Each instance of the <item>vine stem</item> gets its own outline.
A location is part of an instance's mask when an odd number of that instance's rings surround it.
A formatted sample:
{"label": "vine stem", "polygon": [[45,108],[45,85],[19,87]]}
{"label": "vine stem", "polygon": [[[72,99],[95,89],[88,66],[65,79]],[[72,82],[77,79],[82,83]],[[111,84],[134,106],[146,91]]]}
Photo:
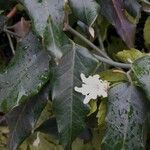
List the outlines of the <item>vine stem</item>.
{"label": "vine stem", "polygon": [[113,66],[126,69],[130,69],[131,68],[131,64],[126,64],[113,61],[99,56],[94,54],[95,57],[102,62],[106,63]]}
{"label": "vine stem", "polygon": [[12,54],[15,55],[15,52],[12,40],[9,34],[9,33],[6,32],[6,34],[8,38],[11,50],[12,50]]}
{"label": "vine stem", "polygon": [[[64,31],[68,31],[73,34],[80,38],[82,40],[86,43],[92,48],[97,51],[97,52],[101,54],[101,56],[99,56],[95,54],[94,55],[96,58],[102,62],[106,63],[113,66],[122,68],[126,69],[130,69],[131,68],[131,64],[127,64],[116,62],[114,61],[110,58],[102,51],[87,39],[82,35],[71,27],[68,23],[65,23],[64,26]],[[102,56],[104,57],[101,57]]]}
{"label": "vine stem", "polygon": [[97,25],[96,28],[98,34],[98,38],[100,46],[100,49],[106,53],[107,54],[105,50],[105,48],[103,42],[102,37],[100,33],[100,31]]}
{"label": "vine stem", "polygon": [[91,42],[78,32],[71,27],[68,23],[65,23],[64,26],[64,31],[68,31],[75,35],[81,39],[86,43],[97,52],[102,56],[110,60],[111,60],[111,57],[110,59],[104,51],[100,51],[102,50],[100,49]]}

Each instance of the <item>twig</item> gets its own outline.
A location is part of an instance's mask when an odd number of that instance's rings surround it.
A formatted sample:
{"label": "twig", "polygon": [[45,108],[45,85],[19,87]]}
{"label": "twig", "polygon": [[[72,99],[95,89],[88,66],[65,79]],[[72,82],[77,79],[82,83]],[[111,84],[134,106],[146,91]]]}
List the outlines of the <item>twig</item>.
{"label": "twig", "polygon": [[120,68],[130,69],[131,67],[131,65],[130,64],[126,64],[117,62],[114,61],[110,58],[102,51],[87,39],[82,35],[75,30],[69,25],[67,24],[69,23],[65,23],[64,26],[64,31],[68,31],[77,36],[85,42],[92,48],[101,54],[103,57],[99,56],[94,54],[95,57],[102,62],[103,62],[116,67],[122,67]]}
{"label": "twig", "polygon": [[130,77],[131,70],[129,70],[126,74],[128,79],[131,84],[133,84],[133,82],[131,76]]}
{"label": "twig", "polygon": [[106,63],[113,66],[126,69],[130,69],[131,67],[131,65],[129,64],[127,64],[116,62],[112,60],[107,59],[94,54],[95,57],[102,62]]}
{"label": "twig", "polygon": [[15,52],[12,40],[9,34],[9,33],[6,32],[6,34],[8,38],[11,50],[12,50],[12,54],[15,55]]}
{"label": "twig", "polygon": [[10,31],[11,30],[4,29],[4,33],[5,32],[12,35],[17,37],[20,38],[20,36],[14,32]]}
{"label": "twig", "polygon": [[102,37],[100,33],[100,31],[98,27],[96,27],[96,28],[98,35],[98,40],[100,45],[100,49],[106,53],[106,52],[103,42]]}

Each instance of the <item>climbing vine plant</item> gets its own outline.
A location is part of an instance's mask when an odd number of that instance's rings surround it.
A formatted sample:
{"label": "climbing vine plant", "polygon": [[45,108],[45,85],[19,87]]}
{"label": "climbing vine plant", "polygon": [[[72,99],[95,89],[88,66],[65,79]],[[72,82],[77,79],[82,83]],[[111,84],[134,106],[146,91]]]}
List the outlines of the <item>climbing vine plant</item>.
{"label": "climbing vine plant", "polygon": [[0,3],[0,124],[1,128],[0,137],[0,149],[19,150],[40,150],[44,149],[75,150],[115,150],[140,150],[149,149],[149,127],[150,81],[150,15],[150,2],[146,0],[55,0],[1,0]]}

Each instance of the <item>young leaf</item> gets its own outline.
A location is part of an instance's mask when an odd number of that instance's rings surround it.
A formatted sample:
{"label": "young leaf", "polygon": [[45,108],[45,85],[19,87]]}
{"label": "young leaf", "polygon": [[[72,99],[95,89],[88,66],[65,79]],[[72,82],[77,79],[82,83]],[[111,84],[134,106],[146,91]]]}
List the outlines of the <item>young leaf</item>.
{"label": "young leaf", "polygon": [[132,69],[137,79],[137,81],[142,89],[143,89],[147,96],[150,101],[150,56],[146,56],[144,57],[143,57],[135,61],[132,65]]}
{"label": "young leaf", "polygon": [[10,130],[9,143],[8,141],[9,146],[9,150],[16,150],[19,145],[33,132],[37,121],[49,98],[49,86],[47,86],[41,90],[39,94],[35,96],[30,98],[27,103],[24,104],[17,107],[16,107],[6,115],[6,119]]}
{"label": "young leaf", "polygon": [[73,45],[73,48],[61,59],[59,64],[54,75],[55,79],[55,81],[53,89],[53,103],[54,113],[55,113],[58,126],[58,130],[60,137],[60,141],[65,147],[69,149],[73,140],[80,134],[85,127],[85,118],[88,112],[88,110],[87,106],[83,104],[83,102],[84,96],[79,93],[75,92],[74,87],[77,86],[81,86],[82,82],[81,84],[80,74],[83,73],[86,75],[91,75],[89,74],[95,73],[94,72],[98,65],[98,61],[84,48],[80,46],[76,45]]}
{"label": "young leaf", "polygon": [[124,50],[117,53],[116,56],[118,59],[119,60],[122,62],[126,63],[130,63],[143,56],[144,56],[144,54],[138,50],[133,48],[129,49],[131,50]]}
{"label": "young leaf", "polygon": [[116,70],[110,69],[112,70],[108,70],[100,72],[99,74],[102,80],[106,80],[112,83],[115,83],[123,81],[128,81],[126,74],[125,74],[121,72],[119,71],[121,70]]}
{"label": "young leaf", "polygon": [[97,101],[96,100],[92,100],[89,102],[90,110],[90,111],[87,116],[89,116],[95,112],[96,112],[97,108]]}
{"label": "young leaf", "polygon": [[127,45],[127,46],[131,48],[134,47],[134,41],[135,31],[136,25],[135,25],[130,22],[129,21],[125,15],[125,10],[123,2],[120,0],[98,0],[100,4],[101,8],[101,12],[103,16],[105,16],[108,20],[116,29],[119,35],[120,35]]}
{"label": "young leaf", "polygon": [[105,126],[105,120],[107,109],[107,105],[106,100],[108,99],[103,99],[100,104],[99,107],[98,112],[96,118],[97,116],[98,121],[98,125],[100,128],[104,128]]}
{"label": "young leaf", "polygon": [[46,51],[42,49],[39,42],[37,37],[31,32],[29,32],[27,36],[24,38],[22,40],[18,45],[17,49],[16,54],[3,73],[0,74],[0,111],[5,112],[9,111],[9,110],[18,105],[28,97],[35,94],[39,92],[39,91],[42,87],[47,81],[49,77],[49,61],[50,59]]}
{"label": "young leaf", "polygon": [[91,26],[93,24],[97,17],[98,16],[99,6],[96,2],[95,0],[85,0],[87,1],[83,0],[69,0],[70,7],[71,7],[75,16],[77,16],[78,19],[86,24],[86,25]]}
{"label": "young leaf", "polygon": [[146,130],[145,125],[147,117],[147,108],[145,102],[145,100],[142,94],[139,89],[127,83],[121,83],[117,85],[110,89],[108,99],[107,105],[106,128],[106,132],[102,142],[102,150],[116,150],[131,149],[142,150],[146,149],[145,148],[145,136]]}

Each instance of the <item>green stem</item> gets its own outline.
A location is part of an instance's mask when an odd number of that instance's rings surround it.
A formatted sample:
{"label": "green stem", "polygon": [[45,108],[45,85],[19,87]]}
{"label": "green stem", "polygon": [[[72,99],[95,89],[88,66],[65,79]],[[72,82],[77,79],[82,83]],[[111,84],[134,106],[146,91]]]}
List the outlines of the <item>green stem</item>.
{"label": "green stem", "polygon": [[117,62],[110,60],[107,59],[94,54],[95,57],[102,62],[106,63],[113,66],[126,69],[130,69],[131,67],[131,65],[130,64],[126,64]]}
{"label": "green stem", "polygon": [[131,68],[131,65],[130,64],[126,64],[113,61],[113,60],[106,55],[107,54],[102,51],[87,39],[82,35],[75,30],[69,25],[66,23],[65,22],[64,31],[68,31],[77,36],[86,43],[92,48],[102,55],[104,57],[99,56],[94,54],[95,57],[102,62],[106,63],[113,66],[122,68],[129,69]]}
{"label": "green stem", "polygon": [[64,31],[68,31],[75,35],[85,42],[86,43],[97,52],[102,56],[110,60],[112,59],[108,57],[106,53],[102,51],[91,42],[78,32],[75,30],[69,25],[67,24],[69,23],[65,23],[64,30]]}
{"label": "green stem", "polygon": [[98,40],[100,45],[100,49],[106,53],[106,52],[103,42],[102,37],[100,33],[100,31],[98,27],[96,27],[96,28],[98,35]]}
{"label": "green stem", "polygon": [[10,46],[11,50],[12,50],[12,54],[15,55],[15,52],[12,40],[9,34],[9,33],[6,32],[6,36],[7,35]]}
{"label": "green stem", "polygon": [[20,38],[20,36],[14,32],[10,31],[11,30],[4,29],[4,33],[5,32],[12,35],[17,37]]}

